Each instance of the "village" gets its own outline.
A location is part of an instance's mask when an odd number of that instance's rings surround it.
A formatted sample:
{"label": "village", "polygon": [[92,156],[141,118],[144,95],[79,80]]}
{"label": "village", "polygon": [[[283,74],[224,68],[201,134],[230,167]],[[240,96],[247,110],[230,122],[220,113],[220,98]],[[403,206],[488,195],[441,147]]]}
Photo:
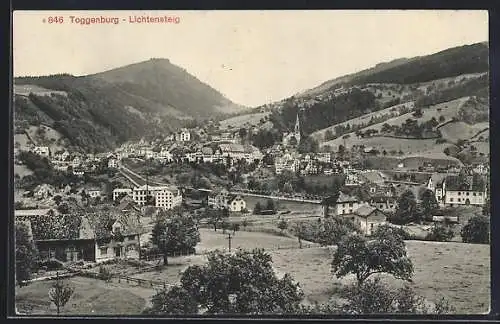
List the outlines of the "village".
{"label": "village", "polygon": [[[409,169],[401,164],[393,171],[386,170],[366,169],[351,160],[347,154],[325,152],[298,154],[296,147],[301,135],[299,116],[292,132],[284,134],[282,143],[263,152],[249,144],[242,144],[241,131],[208,134],[202,129],[184,129],[168,136],[163,141],[152,142],[142,141],[124,144],[113,152],[94,154],[84,154],[65,151],[52,153],[47,147],[31,147],[30,151],[40,157],[49,159],[51,168],[82,178],[85,173],[92,174],[99,165],[124,176],[126,186],[113,188],[107,192],[97,186],[90,187],[84,183],[57,188],[48,184],[41,184],[32,190],[22,193],[16,203],[24,208],[15,211],[16,219],[38,222],[45,217],[50,220],[49,214],[60,214],[62,202],[79,200],[80,208],[84,210],[89,203],[95,208],[101,204],[111,205],[116,214],[109,230],[113,233],[123,225],[126,244],[111,241],[106,245],[100,245],[87,220],[81,223],[89,228],[80,229],[80,235],[71,238],[63,237],[48,240],[37,237],[36,230],[32,232],[40,254],[48,260],[97,262],[114,258],[140,258],[141,247],[148,246],[152,243],[140,239],[150,237],[151,224],[145,223],[145,209],[150,214],[182,207],[194,213],[199,209],[206,208],[229,211],[229,220],[235,217],[250,219],[255,216],[255,204],[249,204],[257,199],[321,206],[321,213],[310,216],[325,217],[333,215],[350,218],[358,224],[366,235],[370,235],[378,225],[389,223],[390,216],[396,211],[399,197],[406,191],[411,191],[418,202],[425,190],[431,190],[439,206],[431,217],[427,225],[418,224],[408,225],[410,231],[414,228],[416,232],[428,230],[432,223],[441,222],[461,223],[462,214],[442,212],[457,207],[481,208],[487,204],[487,182],[489,167],[486,163],[459,167],[452,165],[440,172],[430,163],[423,164],[416,169]],[[161,181],[136,172],[124,162],[132,160],[137,164],[158,163],[163,169],[175,165],[221,165],[227,174],[238,172],[238,181],[227,181],[226,186],[215,190],[203,186],[196,188],[191,184]],[[298,191],[292,183],[297,176],[327,179],[332,179],[340,193],[332,202],[333,195],[326,195],[330,185],[321,186],[319,191]],[[262,186],[258,180],[266,179],[269,185],[273,177],[282,179],[285,183],[273,190],[272,186]],[[292,218],[302,216],[291,208],[279,213],[292,213],[283,218]],[[370,155],[365,148],[360,155]],[[242,168],[242,163],[250,168]]]}
{"label": "village", "polygon": [[[13,136],[11,150],[12,236],[12,311],[17,316],[142,316],[146,317],[244,315],[263,316],[289,315],[300,316],[394,314],[430,315],[485,314],[491,310],[491,228],[490,102],[489,47],[486,35],[488,15],[452,13],[433,24],[421,23],[424,12],[402,11],[396,15],[372,13],[348,14],[344,23],[338,23],[346,12],[304,12],[293,29],[281,27],[294,21],[289,13],[238,11],[177,12],[180,23],[159,28],[153,24],[143,24],[139,33],[128,32],[126,37],[105,25],[57,35],[44,13],[28,15],[17,10],[17,48],[12,91]],[[59,38],[61,52],[32,46],[32,39],[48,44]],[[463,28],[465,20],[483,27],[482,33]],[[333,42],[317,42],[326,37],[345,37],[341,47]],[[438,30],[443,38],[431,46],[427,36]],[[48,23],[37,29],[24,24],[33,18]],[[99,16],[74,12],[74,17],[91,20]],[[246,36],[257,49],[235,40]],[[404,22],[415,27],[393,31]],[[392,42],[371,41],[382,35]],[[67,53],[86,53],[83,60]],[[48,64],[25,55],[29,51]],[[62,14],[50,21],[62,23]],[[91,55],[93,50],[110,55]]]}

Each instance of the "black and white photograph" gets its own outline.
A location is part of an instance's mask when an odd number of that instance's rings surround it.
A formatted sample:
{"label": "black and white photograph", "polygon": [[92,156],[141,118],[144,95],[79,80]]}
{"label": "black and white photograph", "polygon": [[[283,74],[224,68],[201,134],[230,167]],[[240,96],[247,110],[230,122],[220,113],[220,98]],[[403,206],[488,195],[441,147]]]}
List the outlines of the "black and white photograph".
{"label": "black and white photograph", "polygon": [[490,87],[488,10],[256,10],[58,11],[13,11],[12,36],[12,136],[13,182],[12,263],[5,266],[15,272],[15,313],[24,317],[86,317],[259,316],[455,315],[489,314],[491,307],[490,208]]}

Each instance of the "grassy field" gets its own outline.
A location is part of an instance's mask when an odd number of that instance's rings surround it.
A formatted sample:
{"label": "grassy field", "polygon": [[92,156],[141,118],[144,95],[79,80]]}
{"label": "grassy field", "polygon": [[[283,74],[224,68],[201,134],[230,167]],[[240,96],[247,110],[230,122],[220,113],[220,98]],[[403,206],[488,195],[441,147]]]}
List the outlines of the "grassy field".
{"label": "grassy field", "polygon": [[[455,307],[458,313],[483,313],[488,311],[490,297],[490,262],[489,245],[478,245],[458,243],[447,243],[412,241],[407,241],[407,247],[408,253],[413,262],[415,269],[413,280],[413,286],[418,293],[431,301],[436,301],[441,296],[448,298]],[[271,251],[273,263],[277,270],[284,273],[289,273],[300,283],[308,302],[325,302],[344,285],[355,279],[351,276],[339,280],[330,273],[332,254],[329,248],[309,248],[305,249]],[[388,278],[383,278],[389,283],[399,287],[401,282]]]}
{"label": "grassy field", "polygon": [[67,96],[67,92],[47,89],[36,85],[30,85],[28,84],[24,85],[14,84],[13,88],[14,94],[22,95],[27,96],[31,93],[41,96],[46,95],[50,96],[52,94],[56,94],[60,95]]}
{"label": "grassy field", "polygon": [[[44,125],[39,126],[30,126],[27,130],[28,133],[33,140],[36,141],[36,145],[41,146],[48,146],[52,152],[56,152],[56,151],[64,149],[64,146],[57,143],[58,140],[63,139],[63,137],[60,133],[53,129]],[[42,137],[37,136],[37,132],[39,128],[43,128],[45,132]]]}
{"label": "grassy field", "polygon": [[33,171],[32,171],[24,165],[20,165],[14,164],[14,174],[17,174],[22,178],[29,175],[33,174]]}
{"label": "grassy field", "polygon": [[[297,239],[283,236],[257,232],[238,231],[232,239],[231,244],[232,248],[237,249],[239,248],[251,250],[257,248],[262,248],[266,250],[271,250],[279,248],[293,248],[298,247],[298,243]],[[217,249],[222,250],[228,250],[228,235],[221,232],[223,231],[218,229],[217,232],[210,229],[200,229],[201,241],[196,248],[198,253]]]}
{"label": "grassy field", "polygon": [[232,117],[221,121],[220,124],[221,129],[233,128],[236,129],[244,126],[246,127],[256,125],[258,125],[261,119],[266,117],[271,113],[267,112],[260,112],[256,113]]}
{"label": "grassy field", "polygon": [[[406,103],[400,104],[367,114],[356,118],[350,119],[344,122],[336,124],[326,128],[316,131],[311,134],[312,137],[319,141],[324,141],[325,132],[329,130],[335,134],[335,127],[340,125],[345,126],[348,124],[351,126],[368,123],[372,117],[377,117],[388,114],[392,113],[394,109],[397,109],[405,105],[412,105],[414,102],[410,102]],[[371,128],[373,125],[367,128]]]}
{"label": "grassy field", "polygon": [[[412,139],[396,138],[381,136],[366,138],[357,138],[356,136],[352,136],[345,140],[345,145],[349,150],[354,145],[363,145],[366,147],[372,147],[380,151],[385,150],[389,152],[393,150],[397,151],[401,150],[404,154],[409,154],[421,152],[426,152],[432,149],[436,143],[436,139]],[[344,145],[344,141],[341,137],[334,140],[323,143],[323,146],[327,145],[331,146],[333,150],[337,151],[339,145]]]}
{"label": "grassy field", "polygon": [[464,122],[453,122],[455,123],[450,123],[443,126],[439,128],[441,132],[443,138],[452,143],[457,143],[460,139],[466,140],[470,139],[480,132],[489,127],[489,123],[485,122],[472,125],[470,125]]}
{"label": "grassy field", "polygon": [[[421,123],[422,123],[432,119],[433,117],[437,119],[442,116],[448,121],[457,116],[461,106],[462,106],[469,97],[466,97],[442,103],[423,109],[423,117],[416,119]],[[382,125],[386,123],[392,126],[396,125],[399,126],[403,124],[407,119],[414,118],[411,112],[397,117],[392,118],[380,123],[369,126],[361,129],[362,132],[371,129],[381,131]],[[368,122],[372,116],[377,116],[382,115],[385,113],[389,113],[392,108],[391,106],[390,108],[362,116],[348,121],[340,124],[358,124]],[[324,145],[331,145],[336,146],[343,144],[344,140],[341,137],[324,143]],[[357,139],[355,132],[349,133],[350,138],[346,139],[346,145],[349,147],[353,145],[352,141]],[[324,139],[324,133],[326,129],[312,133],[318,140],[323,141]],[[333,131],[336,125],[341,125],[337,124],[327,128]],[[364,144],[366,146],[372,144]],[[370,140],[368,139],[360,139],[363,140]]]}
{"label": "grassy field", "polygon": [[[443,166],[445,167],[450,164],[455,165],[462,165],[462,162],[455,158],[447,156],[442,153],[423,153],[419,154],[416,154],[399,157],[394,156],[370,156],[365,158],[370,162],[371,168],[385,170],[416,170],[425,163],[428,162],[435,166]],[[404,167],[402,168],[398,168],[398,164],[403,163]]]}
{"label": "grassy field", "polygon": [[[303,203],[291,201],[287,201],[281,200],[280,201],[274,200],[274,202],[277,207],[278,212],[283,211],[288,211],[302,213],[309,213],[313,214],[321,211],[321,205],[317,204],[307,203]],[[250,211],[252,211],[258,201],[262,205],[267,203],[267,199],[258,197],[245,196],[244,198],[246,202],[247,208]],[[249,219],[251,215],[250,213]]]}
{"label": "grassy field", "polygon": [[31,142],[27,136],[26,134],[15,134],[14,137],[14,144],[15,146],[19,146],[19,148],[25,150],[31,143]]}
{"label": "grassy field", "polygon": [[[139,314],[146,305],[150,297],[154,294],[154,290],[140,287],[132,287],[124,284],[112,283],[106,283],[100,280],[80,277],[74,277],[66,280],[70,285],[74,287],[75,291],[73,295],[67,304],[62,310],[62,314],[81,315],[126,315]],[[25,287],[19,288],[16,292],[16,304],[18,311],[41,315],[52,315],[56,314],[55,306],[50,303],[48,295],[48,291],[53,282],[51,281],[41,281],[32,283]]]}

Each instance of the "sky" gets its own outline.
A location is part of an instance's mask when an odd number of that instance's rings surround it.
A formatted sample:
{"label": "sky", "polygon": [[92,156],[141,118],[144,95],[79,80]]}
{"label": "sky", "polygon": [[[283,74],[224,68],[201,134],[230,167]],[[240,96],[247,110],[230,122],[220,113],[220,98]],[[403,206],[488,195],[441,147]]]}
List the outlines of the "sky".
{"label": "sky", "polygon": [[[444,10],[409,11],[371,10],[323,10],[319,11],[78,11],[15,11],[13,18],[13,76],[40,75],[67,73],[75,75],[87,75],[154,58],[166,58],[219,91],[229,99],[239,104],[254,106],[277,101],[318,85],[325,81],[398,58],[431,54],[451,47],[488,41],[488,11]],[[119,24],[79,24],[77,17],[119,17]],[[129,20],[139,16],[171,17],[171,23],[133,23]],[[63,21],[54,22],[54,17],[63,17]]]}

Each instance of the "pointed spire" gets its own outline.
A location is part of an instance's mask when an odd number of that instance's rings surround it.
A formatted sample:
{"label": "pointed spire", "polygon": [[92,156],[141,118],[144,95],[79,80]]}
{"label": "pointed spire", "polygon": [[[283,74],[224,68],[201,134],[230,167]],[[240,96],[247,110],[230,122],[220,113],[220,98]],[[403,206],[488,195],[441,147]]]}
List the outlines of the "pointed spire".
{"label": "pointed spire", "polygon": [[299,113],[297,113],[296,121],[294,130],[296,134],[297,133],[300,133],[300,124]]}

